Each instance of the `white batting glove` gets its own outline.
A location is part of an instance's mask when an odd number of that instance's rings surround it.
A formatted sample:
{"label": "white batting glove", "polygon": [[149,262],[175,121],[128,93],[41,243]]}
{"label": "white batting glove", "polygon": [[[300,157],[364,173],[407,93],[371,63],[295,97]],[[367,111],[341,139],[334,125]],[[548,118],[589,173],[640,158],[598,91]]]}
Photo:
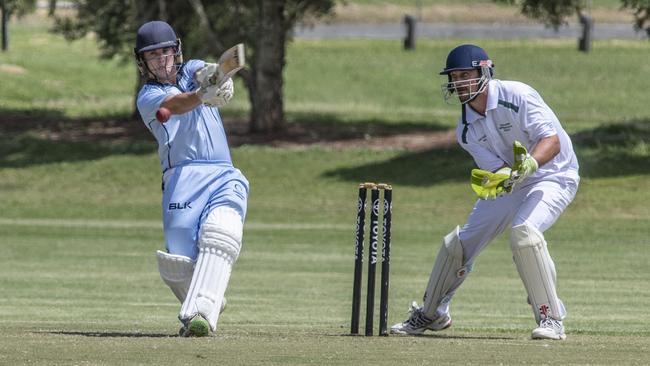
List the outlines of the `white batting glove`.
{"label": "white batting glove", "polygon": [[195,72],[194,77],[198,85],[202,87],[207,87],[209,84],[209,79],[218,69],[218,64],[214,63],[205,63],[205,66]]}
{"label": "white batting glove", "polygon": [[200,87],[196,92],[201,99],[203,103],[209,106],[216,107],[221,107],[227,104],[232,98],[234,94],[234,85],[233,80],[229,78],[220,88],[215,85],[209,85],[205,87]]}

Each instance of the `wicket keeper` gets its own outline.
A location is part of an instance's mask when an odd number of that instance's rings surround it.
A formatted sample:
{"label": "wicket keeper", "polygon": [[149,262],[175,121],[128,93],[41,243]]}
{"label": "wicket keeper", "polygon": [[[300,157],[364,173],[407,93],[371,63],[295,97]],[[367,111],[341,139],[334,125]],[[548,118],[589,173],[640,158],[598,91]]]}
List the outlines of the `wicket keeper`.
{"label": "wicket keeper", "polygon": [[[246,214],[249,183],[242,173],[233,166],[225,133],[218,108],[224,106],[233,96],[233,83],[230,78],[220,87],[207,81],[217,71],[217,65],[198,60],[183,62],[180,40],[170,25],[161,21],[146,22],[139,28],[134,51],[137,65],[146,82],[137,96],[137,107],[145,125],[158,141],[162,178],[163,195],[162,200],[163,222],[166,250],[157,252],[158,267],[161,277],[181,303],[179,318],[182,324],[180,336],[205,336],[216,330],[219,316],[225,304],[224,296],[234,264],[241,251],[244,219]],[[172,113],[163,123],[156,120],[156,113],[161,107]]]}
{"label": "wicket keeper", "polygon": [[452,322],[449,305],[454,294],[470,272],[477,255],[498,235],[508,228],[510,246],[516,267],[525,287],[536,322],[531,338],[561,340],[566,338],[563,323],[566,310],[556,291],[556,271],[543,233],[551,227],[574,198],[579,184],[578,163],[570,138],[555,115],[535,89],[521,82],[493,79],[493,64],[484,50],[478,46],[466,44],[454,48],[448,55],[445,68],[440,73],[448,78],[442,87],[445,101],[460,101],[461,114],[456,131],[458,143],[472,156],[478,168],[471,172],[471,186],[479,197],[465,224],[455,228],[444,238],[426,287],[422,307],[413,302],[410,318],[391,327],[391,333],[418,335],[427,330],[438,331],[450,327]]}

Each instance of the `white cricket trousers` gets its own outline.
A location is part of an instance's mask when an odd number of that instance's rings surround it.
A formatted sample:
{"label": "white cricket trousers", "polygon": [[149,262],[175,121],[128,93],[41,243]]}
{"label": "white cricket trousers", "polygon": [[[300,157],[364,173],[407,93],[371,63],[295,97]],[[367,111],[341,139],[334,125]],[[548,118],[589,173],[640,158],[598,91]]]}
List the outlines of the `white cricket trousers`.
{"label": "white cricket trousers", "polygon": [[516,189],[512,193],[503,195],[495,200],[478,200],[469,216],[467,221],[460,231],[459,235],[463,250],[465,265],[471,264],[482,250],[498,235],[506,229],[523,224],[527,224],[542,232],[550,228],[575,197],[579,183],[579,179],[567,179],[562,183],[554,181],[541,181]]}

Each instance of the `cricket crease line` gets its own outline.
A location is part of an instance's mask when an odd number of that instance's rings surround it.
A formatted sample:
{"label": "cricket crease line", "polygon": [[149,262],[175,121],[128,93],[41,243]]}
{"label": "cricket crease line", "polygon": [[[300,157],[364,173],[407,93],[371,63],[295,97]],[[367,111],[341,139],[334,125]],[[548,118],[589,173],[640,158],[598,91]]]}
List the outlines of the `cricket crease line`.
{"label": "cricket crease line", "polygon": [[[83,228],[116,229],[162,229],[162,223],[158,221],[148,220],[108,220],[68,219],[54,219],[6,218],[0,218],[0,226],[31,226]],[[340,231],[355,230],[353,225],[332,224],[320,223],[274,223],[252,222],[246,222],[243,230],[342,230]]]}

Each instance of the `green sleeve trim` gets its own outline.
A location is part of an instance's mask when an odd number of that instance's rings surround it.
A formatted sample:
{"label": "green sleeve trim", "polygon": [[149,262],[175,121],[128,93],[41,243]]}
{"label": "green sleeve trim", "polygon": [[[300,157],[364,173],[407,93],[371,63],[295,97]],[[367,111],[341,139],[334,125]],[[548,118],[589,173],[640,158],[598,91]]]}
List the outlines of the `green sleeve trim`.
{"label": "green sleeve trim", "polygon": [[519,109],[519,107],[509,102],[502,100],[498,100],[498,104],[504,106],[504,107],[512,110],[517,113],[518,113]]}

